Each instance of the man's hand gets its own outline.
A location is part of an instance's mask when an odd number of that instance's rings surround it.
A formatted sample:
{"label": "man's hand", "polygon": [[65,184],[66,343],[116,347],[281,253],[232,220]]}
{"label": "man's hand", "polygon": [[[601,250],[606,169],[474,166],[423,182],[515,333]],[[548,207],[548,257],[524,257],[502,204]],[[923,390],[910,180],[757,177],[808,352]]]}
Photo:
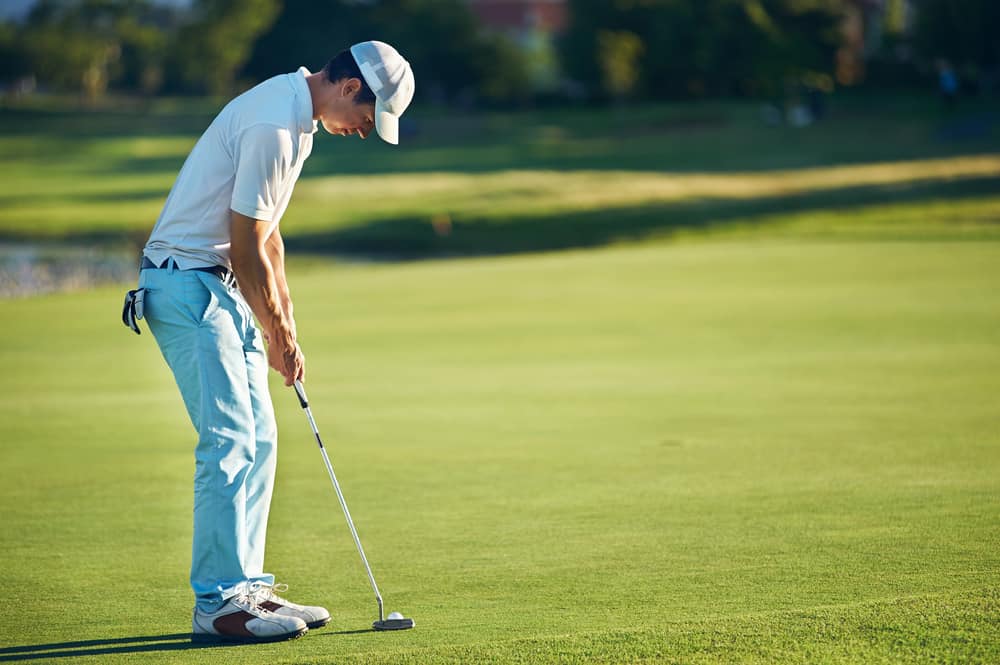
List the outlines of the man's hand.
{"label": "man's hand", "polygon": [[272,342],[268,344],[268,357],[269,365],[283,376],[286,386],[291,386],[296,380],[300,381],[304,380],[304,356],[298,344],[293,342],[290,346],[286,343]]}
{"label": "man's hand", "polygon": [[290,337],[286,335],[278,335],[274,337],[265,331],[264,336],[267,343],[267,349],[269,365],[283,376],[286,386],[291,386],[296,380],[304,381],[304,356],[298,344],[294,341],[294,337]]}

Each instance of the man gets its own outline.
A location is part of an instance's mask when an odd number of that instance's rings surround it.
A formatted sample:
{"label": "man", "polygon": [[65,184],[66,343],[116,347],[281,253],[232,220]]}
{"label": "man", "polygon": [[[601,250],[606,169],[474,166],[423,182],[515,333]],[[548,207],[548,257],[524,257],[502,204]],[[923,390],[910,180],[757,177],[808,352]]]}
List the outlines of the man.
{"label": "man", "polygon": [[287,386],[304,378],[304,356],[297,342],[292,302],[285,276],[283,242],[278,225],[311,147],[318,120],[330,134],[367,136],[374,128],[387,143],[398,143],[398,119],[413,98],[414,80],[411,68],[393,47],[377,41],[356,44],[335,57],[316,75],[305,69],[272,78],[230,101],[202,135],[183,166],[144,249],[138,289],[125,313],[126,324],[144,316],[181,391],[186,408],[199,435],[195,458],[193,555],[190,580],[196,597],[193,619],[193,640],[273,641],[297,637],[330,621],[327,609],[293,604],[274,593],[286,589],[263,571],[266,528],[276,462],[276,425],[267,383],[268,364],[282,375]]}

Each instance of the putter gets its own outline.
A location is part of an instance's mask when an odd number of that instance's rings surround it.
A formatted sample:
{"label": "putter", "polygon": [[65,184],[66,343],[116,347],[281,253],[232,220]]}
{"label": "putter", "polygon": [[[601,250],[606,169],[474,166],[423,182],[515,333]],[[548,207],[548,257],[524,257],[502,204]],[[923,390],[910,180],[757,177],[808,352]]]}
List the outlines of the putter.
{"label": "putter", "polygon": [[301,405],[305,412],[316,439],[326,467],[362,561],[366,570],[370,584],[375,594],[378,606],[378,620],[371,625],[375,631],[404,630],[413,628],[416,622],[411,618],[405,618],[397,612],[391,613],[387,620],[384,615],[383,601],[370,566],[368,562],[330,460],[322,441],[310,408],[306,394],[300,381],[294,381],[294,387]]}

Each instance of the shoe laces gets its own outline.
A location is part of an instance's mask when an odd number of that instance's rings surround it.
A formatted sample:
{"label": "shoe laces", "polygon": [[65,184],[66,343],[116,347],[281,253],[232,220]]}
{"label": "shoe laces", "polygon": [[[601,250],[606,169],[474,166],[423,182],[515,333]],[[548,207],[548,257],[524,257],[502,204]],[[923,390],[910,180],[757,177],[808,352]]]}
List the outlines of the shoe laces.
{"label": "shoe laces", "polygon": [[250,584],[247,590],[246,594],[256,606],[273,598],[279,598],[277,594],[287,592],[288,588],[288,584],[268,584],[256,581]]}
{"label": "shoe laces", "polygon": [[288,584],[276,584],[272,585],[256,581],[251,583],[240,593],[235,596],[236,600],[249,606],[254,611],[266,614],[272,612],[266,608],[261,604],[273,598],[280,600],[274,592],[277,591],[283,593],[288,589]]}

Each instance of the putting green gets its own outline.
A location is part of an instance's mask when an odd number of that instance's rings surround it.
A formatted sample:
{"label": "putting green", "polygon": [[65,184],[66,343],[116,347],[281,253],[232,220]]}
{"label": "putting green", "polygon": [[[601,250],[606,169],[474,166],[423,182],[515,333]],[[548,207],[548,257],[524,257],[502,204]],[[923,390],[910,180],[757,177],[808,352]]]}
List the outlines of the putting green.
{"label": "putting green", "polygon": [[170,377],[148,333],[137,339],[119,323],[121,287],[0,302],[2,567],[8,601],[0,619],[0,662],[44,658],[66,663],[166,663],[907,662],[1000,660],[1000,406],[1000,242],[775,238],[738,242],[723,240],[448,262],[338,265],[316,258],[289,266],[310,400],[389,610],[416,618],[416,630],[391,634],[368,633],[376,606],[306,421],[291,390],[272,383],[282,438],[266,566],[290,587],[290,599],[329,605],[335,621],[295,642],[258,646],[192,648],[186,639],[191,601],[188,584],[193,435]]}

